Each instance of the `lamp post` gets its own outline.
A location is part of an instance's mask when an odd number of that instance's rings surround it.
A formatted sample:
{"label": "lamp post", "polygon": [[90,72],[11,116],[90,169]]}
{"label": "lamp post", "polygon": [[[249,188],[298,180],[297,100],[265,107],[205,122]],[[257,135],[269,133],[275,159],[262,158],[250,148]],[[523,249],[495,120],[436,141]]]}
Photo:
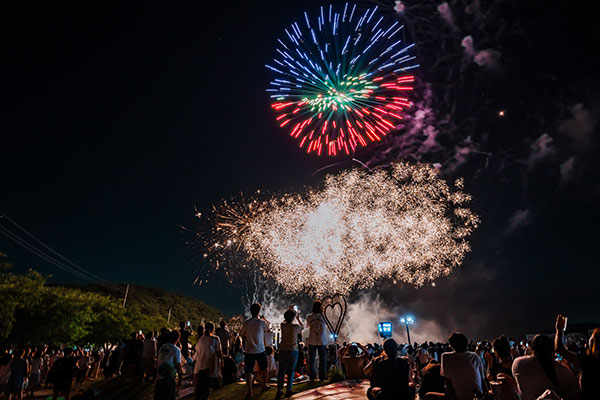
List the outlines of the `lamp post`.
{"label": "lamp post", "polygon": [[409,329],[409,325],[413,324],[415,321],[413,317],[409,316],[407,317],[402,317],[400,320],[400,322],[405,324],[406,328],[407,334],[408,345],[411,346],[410,334]]}

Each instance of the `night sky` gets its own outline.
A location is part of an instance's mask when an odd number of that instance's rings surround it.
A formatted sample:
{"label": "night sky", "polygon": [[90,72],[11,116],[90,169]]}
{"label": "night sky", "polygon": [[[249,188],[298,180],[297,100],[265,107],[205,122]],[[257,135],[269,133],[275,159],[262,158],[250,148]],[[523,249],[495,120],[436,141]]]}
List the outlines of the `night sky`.
{"label": "night sky", "polygon": [[[180,227],[195,227],[195,208],[206,212],[212,204],[243,192],[288,190],[319,182],[325,174],[316,170],[336,160],[304,155],[275,123],[265,91],[272,74],[263,66],[273,58],[275,42],[288,24],[322,3],[314,1],[222,2],[95,4],[12,3],[2,5],[2,90],[0,158],[0,210],[54,248],[88,270],[112,282],[144,284],[193,295],[232,314],[240,312],[239,292],[216,282],[198,289],[192,283],[198,268],[196,251],[187,246],[190,238]],[[465,189],[475,196],[472,206],[483,222],[472,238],[472,251],[463,266],[432,288],[379,287],[387,306],[406,308],[449,329],[467,327],[473,335],[517,334],[550,327],[556,312],[566,313],[572,322],[599,322],[600,314],[593,300],[600,281],[597,250],[600,190],[598,175],[599,29],[591,8],[582,2],[541,2],[518,6],[519,2],[502,1],[503,9],[494,9],[487,17],[498,21],[483,48],[495,48],[502,54],[495,68],[465,71],[474,75],[471,91],[451,91],[440,69],[426,69],[438,55],[430,43],[421,47],[424,68],[418,77],[429,82],[441,105],[457,104],[454,123],[441,126],[434,151],[398,152],[412,161],[438,162],[448,179],[465,177]],[[32,268],[53,276],[49,282],[87,283],[58,270],[0,235],[0,251],[8,254],[18,273]],[[356,157],[374,166],[382,163],[379,147],[358,152]],[[444,33],[439,17],[414,23],[416,36],[433,24]],[[351,166],[350,161],[327,171]]]}

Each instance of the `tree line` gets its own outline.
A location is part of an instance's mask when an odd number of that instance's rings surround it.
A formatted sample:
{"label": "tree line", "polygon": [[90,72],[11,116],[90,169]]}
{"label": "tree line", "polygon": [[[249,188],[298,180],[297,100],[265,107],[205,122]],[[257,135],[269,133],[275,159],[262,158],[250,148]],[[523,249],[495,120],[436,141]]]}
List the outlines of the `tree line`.
{"label": "tree line", "polygon": [[[117,343],[128,336],[133,332],[155,330],[164,327],[172,328],[179,323],[182,318],[192,321],[195,326],[205,320],[216,320],[222,316],[218,310],[192,298],[168,293],[159,289],[132,287],[126,308],[123,305],[124,287],[105,288],[95,285],[81,287],[69,286],[47,285],[47,278],[35,270],[24,274],[14,274],[9,271],[10,265],[5,260],[5,256],[0,252],[0,343],[13,346],[37,346],[45,344],[52,346],[92,345],[99,346]],[[166,310],[172,308],[170,323]]]}

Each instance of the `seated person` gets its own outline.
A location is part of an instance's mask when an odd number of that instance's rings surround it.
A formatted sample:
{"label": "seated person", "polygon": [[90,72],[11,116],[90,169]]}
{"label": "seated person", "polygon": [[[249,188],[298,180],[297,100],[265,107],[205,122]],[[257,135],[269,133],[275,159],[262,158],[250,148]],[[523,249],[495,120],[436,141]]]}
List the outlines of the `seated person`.
{"label": "seated person", "polygon": [[440,375],[441,369],[441,364],[434,359],[431,359],[427,365],[423,368],[422,373],[423,376],[419,390],[419,395],[420,399],[439,398],[445,398],[445,381],[444,377]]}
{"label": "seated person", "polygon": [[409,388],[409,381],[412,372],[409,363],[406,359],[398,357],[398,348],[397,343],[391,338],[387,338],[383,345],[383,353],[378,357],[372,360],[364,369],[366,375],[370,377],[371,384],[367,394],[368,400],[407,400],[413,398]]}
{"label": "seated person", "polygon": [[451,334],[448,341],[451,347],[454,351],[443,353],[441,357],[441,375],[445,377],[446,383],[446,389],[449,399],[454,400],[472,400],[475,394],[482,394],[487,391],[487,383],[485,380],[485,373],[482,359],[474,352],[467,351],[469,342],[466,336],[461,333],[456,332]]}
{"label": "seated person", "polygon": [[265,348],[265,349],[267,357],[267,373],[268,379],[270,379],[276,376],[277,372],[277,366],[275,358],[273,352],[273,347],[269,346]]}
{"label": "seated person", "polygon": [[[340,359],[346,379],[363,379],[367,377],[364,372],[364,368],[369,360],[366,349],[360,343],[352,343],[341,350],[340,355]],[[359,355],[359,347],[362,352]]]}
{"label": "seated person", "polygon": [[523,400],[534,400],[543,394],[548,389],[557,393],[561,398],[566,400],[579,398],[579,387],[575,376],[569,367],[555,361],[555,352],[553,340],[549,337],[544,335],[537,335],[533,340],[531,346],[534,355],[518,357],[514,362],[512,367],[512,371],[517,383],[519,392]]}

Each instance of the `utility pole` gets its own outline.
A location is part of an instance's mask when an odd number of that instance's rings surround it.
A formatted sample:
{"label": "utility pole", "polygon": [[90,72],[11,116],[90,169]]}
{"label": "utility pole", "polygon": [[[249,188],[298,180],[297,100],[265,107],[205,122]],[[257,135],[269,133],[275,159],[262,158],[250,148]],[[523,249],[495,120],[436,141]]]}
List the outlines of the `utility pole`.
{"label": "utility pole", "polygon": [[131,285],[127,284],[125,296],[124,295],[123,307],[127,306],[126,305],[126,303],[128,295],[129,287]]}

